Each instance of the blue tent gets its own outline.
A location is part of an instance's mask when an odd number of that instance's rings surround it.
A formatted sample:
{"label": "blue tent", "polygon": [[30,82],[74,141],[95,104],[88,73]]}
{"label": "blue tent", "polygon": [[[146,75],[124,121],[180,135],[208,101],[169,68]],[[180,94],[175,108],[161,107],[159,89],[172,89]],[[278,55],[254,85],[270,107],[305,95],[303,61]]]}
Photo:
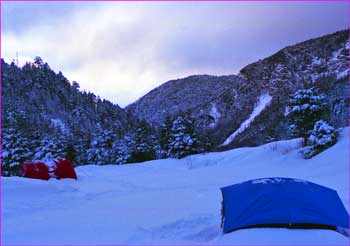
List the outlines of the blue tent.
{"label": "blue tent", "polygon": [[223,229],[224,233],[244,228],[257,227],[276,227],[299,228],[325,228],[329,229],[344,228],[349,228],[349,216],[336,191],[332,189],[313,183],[303,180],[287,178],[262,178],[248,181],[221,188],[223,199]]}

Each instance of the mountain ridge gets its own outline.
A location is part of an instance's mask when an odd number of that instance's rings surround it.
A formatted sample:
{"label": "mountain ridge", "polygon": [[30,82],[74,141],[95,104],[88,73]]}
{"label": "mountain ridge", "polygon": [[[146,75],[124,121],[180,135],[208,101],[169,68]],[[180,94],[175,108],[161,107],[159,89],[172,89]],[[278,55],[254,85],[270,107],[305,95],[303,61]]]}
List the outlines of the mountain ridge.
{"label": "mountain ridge", "polygon": [[[183,111],[188,112],[197,120],[197,126],[211,135],[214,142],[218,145],[244,121],[253,109],[260,95],[268,92],[273,97],[273,101],[269,107],[279,111],[278,117],[283,117],[289,95],[297,90],[314,84],[321,88],[322,80],[329,79],[330,84],[334,85],[348,75],[348,66],[349,30],[342,30],[334,33],[300,42],[294,45],[290,45],[265,58],[252,63],[242,68],[238,74],[220,76],[202,75],[194,75],[179,79],[166,82],[145,95],[125,108],[136,116],[149,122],[153,125],[158,125],[162,123],[166,114],[174,115]],[[261,144],[270,139],[277,139],[289,137],[281,133],[272,133],[273,136],[266,136],[266,140],[250,140],[247,136],[247,141],[237,142],[230,147]],[[218,93],[207,93],[207,98],[202,99],[201,91],[209,91],[208,84],[215,84],[216,88],[211,88]],[[210,111],[215,108],[222,117],[218,122],[213,122]],[[340,116],[338,120],[331,120],[337,126],[345,126],[344,116]],[[341,73],[345,75],[341,78],[337,75]],[[276,124],[277,127],[282,128],[281,124]],[[345,91],[348,85],[343,85]],[[180,89],[184,92],[179,94]],[[244,133],[240,136],[245,138]],[[346,99],[344,94],[342,100]],[[270,118],[275,122],[278,120]],[[347,107],[345,103],[342,107]],[[215,123],[216,127],[212,127]]]}

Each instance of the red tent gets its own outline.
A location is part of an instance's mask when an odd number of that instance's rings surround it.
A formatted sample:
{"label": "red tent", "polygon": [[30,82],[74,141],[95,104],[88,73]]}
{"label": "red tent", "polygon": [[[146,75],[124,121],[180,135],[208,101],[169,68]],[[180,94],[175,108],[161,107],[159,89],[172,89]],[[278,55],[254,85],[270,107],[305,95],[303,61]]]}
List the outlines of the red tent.
{"label": "red tent", "polygon": [[20,167],[20,172],[19,170],[20,176],[21,176],[29,178],[38,179],[48,180],[50,177],[48,167],[42,162],[24,162]]}
{"label": "red tent", "polygon": [[55,160],[55,167],[54,174],[57,179],[66,178],[70,178],[77,179],[77,176],[73,165],[69,160],[65,159],[57,159],[59,160]]}

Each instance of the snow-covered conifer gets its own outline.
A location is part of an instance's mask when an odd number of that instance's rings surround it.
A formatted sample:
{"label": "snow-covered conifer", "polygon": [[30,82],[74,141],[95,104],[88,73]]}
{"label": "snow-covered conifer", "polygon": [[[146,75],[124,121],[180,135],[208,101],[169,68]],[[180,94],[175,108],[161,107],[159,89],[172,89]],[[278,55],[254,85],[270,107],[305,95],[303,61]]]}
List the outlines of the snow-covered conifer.
{"label": "snow-covered conifer", "polygon": [[25,161],[30,160],[33,154],[29,148],[29,142],[27,138],[20,133],[16,131],[12,128],[7,129],[5,128],[2,133],[2,151],[1,155],[2,165],[2,176],[8,176],[17,175],[18,171],[19,165]]}
{"label": "snow-covered conifer", "polygon": [[305,158],[310,158],[316,155],[326,149],[335,144],[337,140],[338,134],[336,130],[326,122],[322,120],[320,120],[315,123],[313,130],[310,131],[310,135],[307,140],[307,145],[304,150],[303,153]]}
{"label": "snow-covered conifer", "polygon": [[121,140],[118,140],[114,142],[113,143],[113,154],[112,158],[114,158],[113,163],[118,164],[124,164],[129,162],[131,157],[130,149],[127,144],[125,139]]}
{"label": "snow-covered conifer", "polygon": [[312,129],[316,121],[320,119],[325,110],[325,105],[324,103],[325,95],[320,93],[317,89],[313,88],[303,89],[296,91],[294,95],[290,99],[289,103],[290,111],[289,115],[291,118],[292,124],[290,128],[294,136],[298,137],[302,137],[306,139],[308,135],[308,131]]}
{"label": "snow-covered conifer", "polygon": [[112,147],[115,139],[115,135],[112,131],[106,130],[100,128],[96,130],[96,131],[90,144],[90,148],[87,151],[87,159],[89,163],[96,164],[100,165],[103,164],[113,163],[114,161],[115,156],[114,156]]}
{"label": "snow-covered conifer", "polygon": [[159,158],[167,158],[168,156],[169,148],[168,150],[171,133],[172,125],[172,120],[171,116],[167,115],[166,115],[164,123],[160,126],[160,133],[159,148],[158,152],[159,154]]}
{"label": "snow-covered conifer", "polygon": [[138,124],[135,131],[130,135],[130,137],[134,143],[134,144],[130,145],[130,142],[129,145],[131,149],[131,161],[134,162],[140,162],[150,160],[155,158],[155,153],[154,148],[155,144],[156,146],[155,139],[151,133],[151,130],[145,120],[138,123]]}
{"label": "snow-covered conifer", "polygon": [[196,153],[196,148],[198,145],[198,139],[194,131],[194,124],[193,120],[183,114],[175,118],[172,124],[171,132],[168,147],[168,156],[176,158],[181,158],[191,154]]}

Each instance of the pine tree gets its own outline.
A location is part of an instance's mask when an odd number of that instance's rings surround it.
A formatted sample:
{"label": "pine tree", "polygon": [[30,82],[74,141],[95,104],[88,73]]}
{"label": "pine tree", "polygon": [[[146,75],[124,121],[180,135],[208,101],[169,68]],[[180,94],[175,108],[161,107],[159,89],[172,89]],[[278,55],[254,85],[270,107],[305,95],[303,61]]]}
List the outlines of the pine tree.
{"label": "pine tree", "polygon": [[171,116],[167,115],[166,115],[164,123],[160,126],[160,130],[159,153],[159,158],[166,158],[168,157],[169,149],[168,150],[171,133],[172,125],[172,120]]}
{"label": "pine tree", "polygon": [[100,128],[96,130],[96,131],[91,142],[90,147],[87,151],[87,158],[89,163],[97,164],[100,165],[105,164],[109,164],[113,162],[113,150],[112,148],[115,137],[114,133],[112,131],[106,130]]}
{"label": "pine tree", "polygon": [[130,162],[131,158],[131,151],[126,142],[124,138],[123,140],[118,140],[113,143],[113,158],[115,158],[113,162],[113,163],[118,164],[124,164]]}
{"label": "pine tree", "polygon": [[37,56],[34,58],[34,65],[38,67],[38,68],[42,68],[44,65],[44,63],[41,57]]}
{"label": "pine tree", "polygon": [[144,120],[140,122],[139,122],[134,133],[130,135],[132,139],[133,137],[134,142],[133,146],[131,148],[132,152],[131,154],[131,158],[132,162],[141,162],[154,159],[155,158],[155,154],[154,149],[155,143],[153,142],[155,138],[152,137],[151,130],[148,126],[148,124]]}
{"label": "pine tree", "polygon": [[2,151],[1,155],[2,161],[2,175],[7,176],[18,175],[18,171],[19,165],[25,161],[30,160],[33,154],[29,148],[30,145],[28,139],[22,134],[16,131],[12,128],[4,128],[2,134]]}
{"label": "pine tree", "polygon": [[63,158],[65,157],[65,147],[62,142],[56,140],[51,138],[43,138],[38,141],[35,142],[37,142],[37,146],[34,150],[34,155],[33,159],[36,160],[40,160],[49,163],[54,163],[52,162],[56,159]]}
{"label": "pine tree", "polygon": [[186,156],[197,152],[198,139],[194,130],[194,124],[192,119],[188,115],[182,114],[175,118],[172,124],[171,132],[168,147],[168,156],[176,158],[181,158]]}
{"label": "pine tree", "polygon": [[65,150],[65,157],[63,158],[70,160],[73,164],[76,163],[77,163],[77,154],[73,143],[67,143]]}
{"label": "pine tree", "polygon": [[292,134],[296,137],[302,137],[306,140],[308,133],[313,127],[316,121],[324,114],[326,109],[324,101],[326,95],[319,93],[318,89],[312,88],[308,89],[298,90],[290,99],[289,103],[290,111],[289,115],[293,124],[290,127]]}
{"label": "pine tree", "polygon": [[307,140],[307,147],[304,149],[303,154],[305,158],[310,158],[316,155],[326,149],[330,147],[336,143],[338,136],[338,132],[331,126],[326,122],[322,120],[320,120],[315,123],[313,130],[310,131],[310,135]]}

